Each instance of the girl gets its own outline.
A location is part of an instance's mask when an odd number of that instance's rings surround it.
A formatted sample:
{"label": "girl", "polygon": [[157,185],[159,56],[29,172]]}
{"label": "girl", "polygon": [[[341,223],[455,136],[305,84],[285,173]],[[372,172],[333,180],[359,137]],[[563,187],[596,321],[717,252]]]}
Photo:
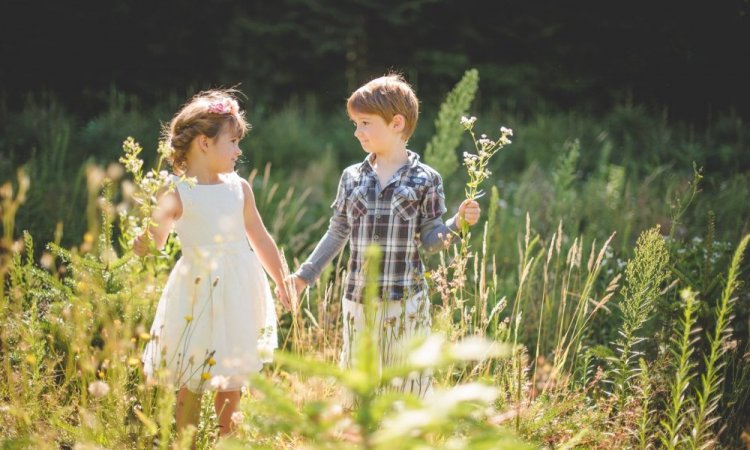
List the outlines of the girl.
{"label": "girl", "polygon": [[233,426],[231,418],[239,403],[241,389],[250,374],[259,371],[276,344],[276,317],[270,289],[263,267],[276,283],[280,301],[288,308],[288,298],[283,286],[282,265],[279,251],[260,218],[249,183],[233,172],[241,151],[238,144],[249,128],[232,90],[213,90],[198,94],[182,107],[165,130],[172,152],[169,161],[176,176],[171,176],[172,186],[160,195],[152,218],[155,224],[134,240],[133,249],[137,255],[144,256],[152,244],[162,249],[173,225],[180,239],[182,255],[171,272],[157,307],[149,342],[143,355],[144,371],[149,378],[166,381],[177,387],[176,424],[179,433],[188,425],[198,426],[201,394],[207,388],[217,391],[214,403],[222,436],[232,432]]}

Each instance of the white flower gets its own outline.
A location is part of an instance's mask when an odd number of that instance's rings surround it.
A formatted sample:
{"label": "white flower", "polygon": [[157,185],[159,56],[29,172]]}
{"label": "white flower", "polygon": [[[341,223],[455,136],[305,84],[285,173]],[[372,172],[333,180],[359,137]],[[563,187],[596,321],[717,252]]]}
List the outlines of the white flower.
{"label": "white flower", "polygon": [[473,116],[469,118],[465,116],[463,116],[460,121],[461,125],[468,129],[470,129],[474,124],[477,119],[477,118]]}
{"label": "white flower", "polygon": [[95,398],[101,398],[108,394],[110,388],[106,382],[99,380],[89,383],[88,390],[90,395]]}
{"label": "white flower", "polygon": [[483,137],[477,141],[482,147],[482,149],[485,149],[490,148],[495,145],[495,142],[490,139],[486,138],[483,134]]}
{"label": "white flower", "polygon": [[171,147],[171,141],[167,140],[164,141],[160,141],[158,147],[158,153],[160,153],[161,154],[163,158],[169,158],[175,150]]}
{"label": "white flower", "polygon": [[437,411],[433,411],[426,409],[410,410],[402,411],[395,416],[384,421],[381,431],[378,434],[386,439],[395,437],[408,435],[429,425],[435,420],[435,416],[441,414]]}
{"label": "white flower", "polygon": [[452,346],[451,351],[452,356],[457,360],[467,361],[476,360],[482,360],[492,358],[499,358],[509,355],[510,351],[509,347],[504,344],[490,340],[480,336],[470,336],[458,342]]}
{"label": "white flower", "polygon": [[417,368],[433,367],[442,361],[442,349],[445,339],[443,335],[437,334],[432,334],[423,342],[421,346],[410,353],[409,358],[409,363]]}
{"label": "white flower", "polygon": [[227,377],[220,375],[216,375],[211,378],[210,382],[210,386],[214,389],[221,390],[225,390],[228,388],[229,380]]}
{"label": "white flower", "polygon": [[444,411],[448,411],[455,407],[458,403],[473,401],[477,401],[489,404],[495,400],[500,394],[499,389],[493,386],[486,385],[479,383],[469,383],[456,386],[446,391],[440,391],[436,392],[425,401],[429,405],[433,405],[433,409]]}
{"label": "white flower", "polygon": [[501,127],[501,134],[509,136],[513,136],[513,130],[505,127]]}
{"label": "white flower", "polygon": [[233,413],[232,412],[231,419],[232,423],[236,424],[234,425],[239,425],[243,423],[244,421],[244,413],[241,411],[237,411]]}

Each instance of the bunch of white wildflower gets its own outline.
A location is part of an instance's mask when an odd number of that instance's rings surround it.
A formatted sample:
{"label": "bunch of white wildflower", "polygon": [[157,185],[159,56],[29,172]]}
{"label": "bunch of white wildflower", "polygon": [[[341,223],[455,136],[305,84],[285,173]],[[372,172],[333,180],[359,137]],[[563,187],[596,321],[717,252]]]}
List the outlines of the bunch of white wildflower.
{"label": "bunch of white wildflower", "polygon": [[124,155],[119,160],[133,177],[136,186],[132,190],[131,196],[138,206],[140,219],[126,221],[130,232],[133,237],[149,229],[152,225],[151,215],[157,204],[157,194],[164,189],[170,190],[175,188],[170,181],[169,172],[163,169],[164,163],[171,155],[173,150],[169,142],[165,141],[160,142],[157,150],[159,157],[156,167],[144,173],[143,168],[143,161],[139,156],[143,149],[132,137],[128,137],[123,143]]}
{"label": "bunch of white wildflower", "polygon": [[501,127],[499,137],[495,140],[490,139],[486,134],[481,134],[478,140],[474,132],[474,126],[477,118],[473,116],[469,118],[465,117],[461,117],[461,124],[471,136],[473,141],[476,153],[464,152],[464,164],[467,168],[469,179],[465,189],[467,199],[473,200],[482,196],[484,192],[479,189],[479,185],[493,173],[487,168],[490,158],[505,146],[512,143],[511,138],[513,135],[513,130],[505,127]]}

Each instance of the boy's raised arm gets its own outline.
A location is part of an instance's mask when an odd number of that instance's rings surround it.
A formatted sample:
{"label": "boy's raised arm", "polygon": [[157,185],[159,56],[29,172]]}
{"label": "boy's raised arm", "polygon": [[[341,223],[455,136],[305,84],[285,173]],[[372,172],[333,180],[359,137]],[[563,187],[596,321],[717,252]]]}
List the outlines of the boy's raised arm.
{"label": "boy's raised arm", "polygon": [[465,220],[469,225],[473,225],[478,221],[480,212],[479,206],[475,200],[464,200],[460,206],[458,212],[444,223],[440,217],[447,211],[445,204],[445,197],[443,192],[442,179],[439,174],[435,174],[432,186],[428,188],[421,205],[420,242],[423,249],[428,253],[434,253],[447,247],[461,226],[461,221]]}

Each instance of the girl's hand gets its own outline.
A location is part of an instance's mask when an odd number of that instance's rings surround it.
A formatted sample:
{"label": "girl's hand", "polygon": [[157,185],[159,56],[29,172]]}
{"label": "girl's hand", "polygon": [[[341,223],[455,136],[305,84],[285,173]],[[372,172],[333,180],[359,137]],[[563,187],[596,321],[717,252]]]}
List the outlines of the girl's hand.
{"label": "girl's hand", "polygon": [[470,200],[468,199],[463,201],[459,207],[458,214],[458,223],[459,229],[464,221],[469,225],[472,226],[476,224],[479,220],[481,212],[479,205],[475,200]]}
{"label": "girl's hand", "polygon": [[287,291],[284,286],[277,285],[274,290],[276,296],[284,307],[288,310],[292,309],[291,308],[291,303]]}
{"label": "girl's hand", "polygon": [[149,245],[151,240],[148,233],[142,233],[136,237],[133,243],[133,250],[136,255],[140,257],[144,257],[148,253],[149,249]]}

